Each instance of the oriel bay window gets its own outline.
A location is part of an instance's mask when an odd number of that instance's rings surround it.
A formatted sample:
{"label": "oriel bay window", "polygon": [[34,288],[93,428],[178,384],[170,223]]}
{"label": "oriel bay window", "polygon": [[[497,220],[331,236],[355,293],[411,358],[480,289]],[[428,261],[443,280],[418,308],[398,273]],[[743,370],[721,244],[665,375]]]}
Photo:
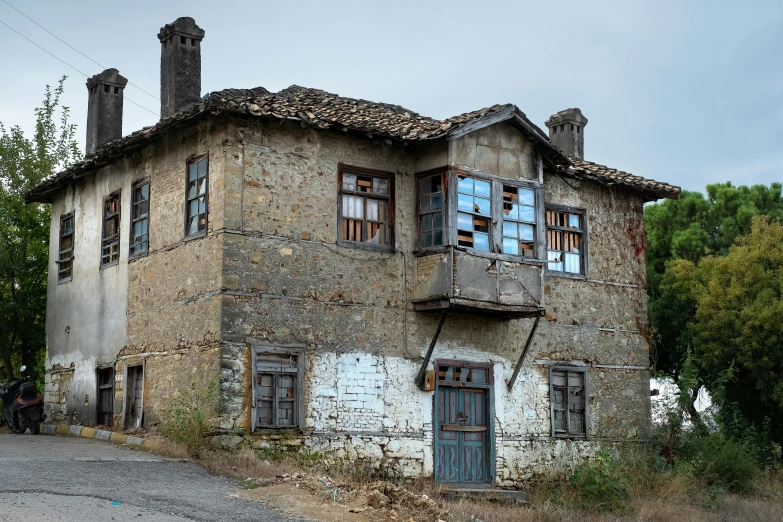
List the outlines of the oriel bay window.
{"label": "oriel bay window", "polygon": [[188,162],[187,167],[185,237],[205,234],[207,230],[208,208],[208,158],[205,156]]}
{"label": "oriel bay window", "polygon": [[577,275],[586,275],[586,219],[584,210],[565,207],[553,207],[547,207],[546,214],[547,238],[547,268],[549,272]]}
{"label": "oriel bay window", "polygon": [[101,267],[115,263],[119,260],[120,232],[120,193],[115,193],[110,195],[104,200],[103,215],[103,225],[101,249]]}
{"label": "oriel bay window", "polygon": [[[543,237],[539,237],[538,224],[542,217],[538,184],[533,182],[504,180],[470,174],[459,171],[452,171],[437,174],[423,173],[418,176],[419,249],[424,250],[444,245],[451,244],[476,251],[517,256],[530,259],[543,258],[543,249],[536,246],[543,243]],[[447,227],[447,219],[453,220]],[[450,186],[453,194],[448,194]]]}
{"label": "oriel bay window", "polygon": [[393,249],[393,220],[394,212],[393,189],[393,174],[389,173],[341,165],[338,173],[339,199],[338,243],[342,245],[388,251]]}

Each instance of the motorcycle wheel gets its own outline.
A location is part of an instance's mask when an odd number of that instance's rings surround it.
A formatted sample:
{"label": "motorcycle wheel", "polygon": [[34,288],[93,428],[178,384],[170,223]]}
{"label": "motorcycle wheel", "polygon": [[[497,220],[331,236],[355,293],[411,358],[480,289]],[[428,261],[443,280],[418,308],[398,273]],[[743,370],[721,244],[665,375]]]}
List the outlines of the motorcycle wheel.
{"label": "motorcycle wheel", "polygon": [[26,428],[22,428],[21,425],[19,417],[16,413],[13,418],[17,421],[16,422],[13,426],[9,424],[10,427],[12,432],[16,434],[22,434],[25,432]]}

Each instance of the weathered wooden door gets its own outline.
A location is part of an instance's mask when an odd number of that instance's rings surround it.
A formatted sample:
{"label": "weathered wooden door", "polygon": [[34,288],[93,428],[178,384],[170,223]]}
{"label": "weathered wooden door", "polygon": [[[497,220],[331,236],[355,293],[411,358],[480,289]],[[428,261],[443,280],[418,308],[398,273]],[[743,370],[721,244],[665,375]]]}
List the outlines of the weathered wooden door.
{"label": "weathered wooden door", "polygon": [[140,365],[127,368],[127,379],[125,385],[125,427],[131,429],[142,427],[143,405],[144,367]]}
{"label": "weathered wooden door", "polygon": [[[487,375],[489,368],[466,368],[455,365],[460,363],[455,361],[453,366],[439,363],[435,397],[435,478],[438,483],[473,484],[485,484],[491,482],[492,472],[491,416],[489,414],[489,399],[490,391]],[[475,371],[475,383],[471,375]]]}

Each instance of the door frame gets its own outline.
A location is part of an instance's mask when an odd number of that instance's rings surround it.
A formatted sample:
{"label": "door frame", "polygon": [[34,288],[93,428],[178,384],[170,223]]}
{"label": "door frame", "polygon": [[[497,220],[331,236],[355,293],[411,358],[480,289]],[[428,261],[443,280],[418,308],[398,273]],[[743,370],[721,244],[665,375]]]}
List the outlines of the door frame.
{"label": "door frame", "polygon": [[129,429],[128,422],[129,421],[128,417],[130,413],[128,410],[128,388],[129,382],[128,378],[130,369],[141,368],[142,374],[142,392],[141,413],[139,421],[139,428],[143,428],[144,412],[144,398],[146,375],[146,361],[144,360],[139,362],[126,365],[124,369],[123,394],[123,404],[122,425],[122,429]]}
{"label": "door frame", "polygon": [[487,451],[486,460],[489,465],[487,473],[488,480],[485,484],[465,483],[443,483],[453,487],[469,486],[474,488],[487,487],[494,487],[496,482],[496,453],[494,420],[495,416],[494,395],[494,380],[493,363],[482,363],[464,360],[442,359],[435,359],[434,364],[434,379],[435,385],[433,395],[433,479],[435,484],[441,484],[438,479],[437,461],[438,449],[438,404],[437,397],[440,387],[438,368],[442,365],[466,368],[487,370],[487,384],[465,383],[460,383],[456,386],[444,386],[444,388],[478,388],[487,390],[486,399],[487,403],[485,408],[487,428]]}

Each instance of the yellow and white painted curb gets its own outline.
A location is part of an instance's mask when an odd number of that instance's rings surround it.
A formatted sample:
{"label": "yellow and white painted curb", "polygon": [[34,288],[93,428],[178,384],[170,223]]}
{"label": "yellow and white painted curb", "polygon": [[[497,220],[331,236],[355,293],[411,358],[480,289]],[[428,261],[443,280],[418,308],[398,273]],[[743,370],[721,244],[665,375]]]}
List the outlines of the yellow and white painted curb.
{"label": "yellow and white painted curb", "polygon": [[44,424],[42,427],[42,433],[46,435],[55,435],[75,437],[100,440],[112,442],[118,444],[125,444],[131,446],[145,446],[145,439],[140,437],[131,436],[120,433],[104,430],[86,426],[72,425],[60,425]]}

